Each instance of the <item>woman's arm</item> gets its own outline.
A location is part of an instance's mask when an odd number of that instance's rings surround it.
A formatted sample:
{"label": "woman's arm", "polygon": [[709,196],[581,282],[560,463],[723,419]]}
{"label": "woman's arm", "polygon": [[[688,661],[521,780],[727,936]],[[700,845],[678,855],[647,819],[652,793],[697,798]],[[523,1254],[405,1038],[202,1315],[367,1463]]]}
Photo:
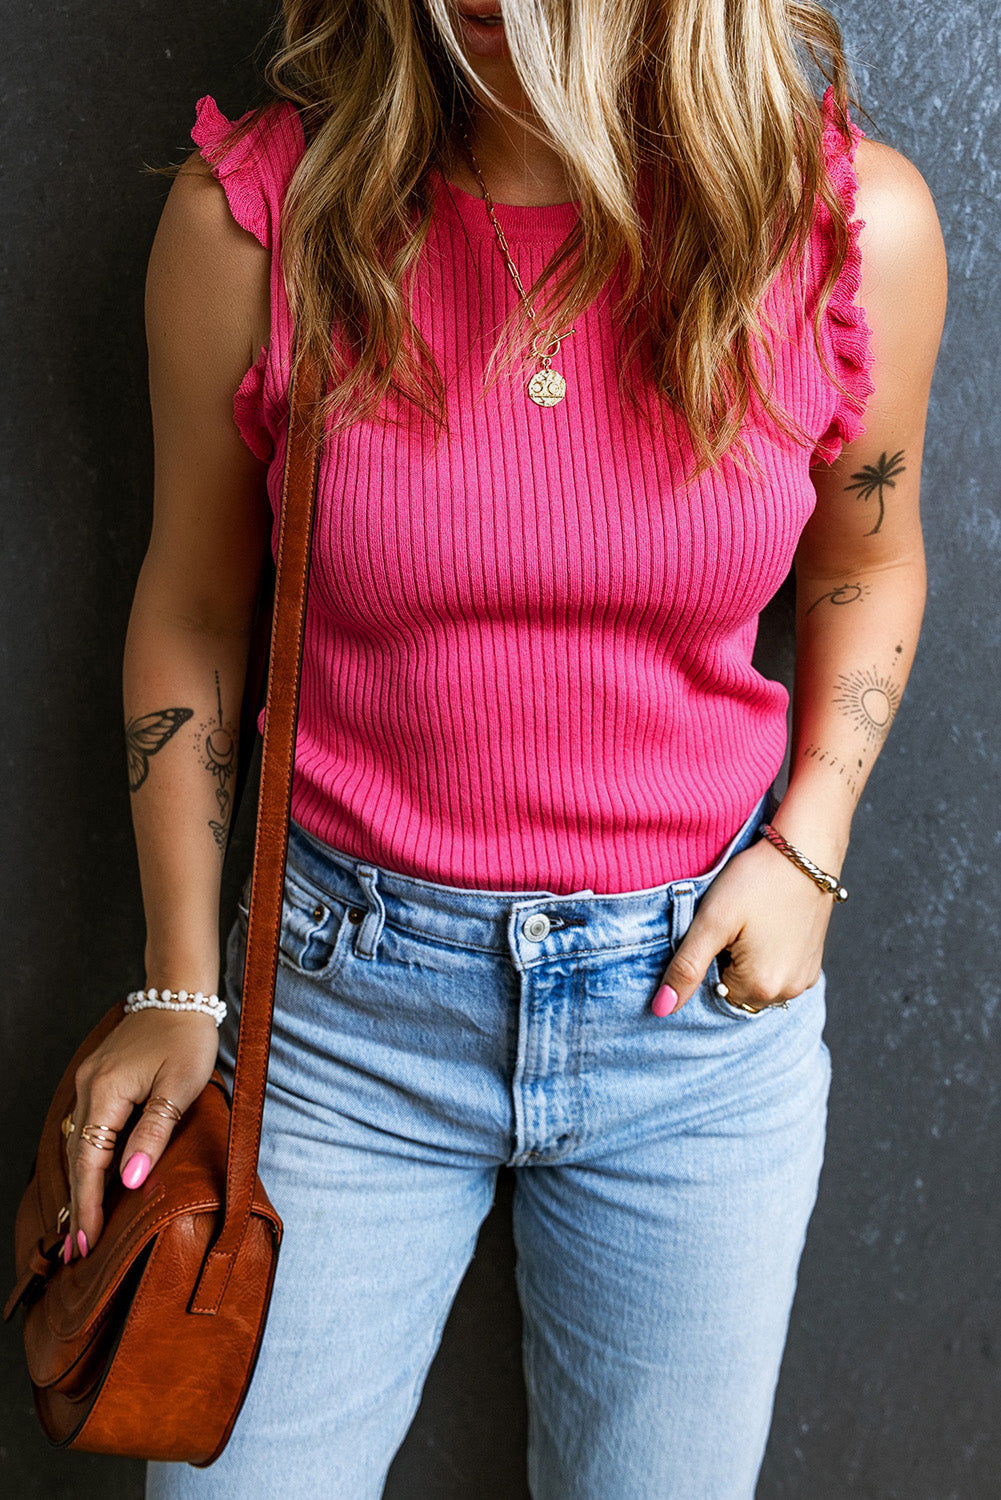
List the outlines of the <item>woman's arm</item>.
{"label": "woman's arm", "polygon": [[[223,191],[196,153],[172,185],[151,251],[146,288],[146,316],[155,462],[152,532],[135,593],[125,648],[123,688],[132,808],[146,921],[145,981],[148,985],[212,992],[219,981],[218,917],[222,854],[230,817],[239,713],[254,603],[270,529],[264,466],[247,449],[234,425],[233,394],[268,332],[270,255],[231,216]],[[74,1119],[123,1127],[134,1106],[154,1093],[167,1095],[183,1110],[198,1096],[210,1076],[217,1052],[216,1026],[208,1015],[145,1011],[127,1016],[78,1073]],[[71,1138],[72,1252],[94,1245],[103,1224],[104,1157],[76,1134]],[[141,1151],[154,1164],[169,1138],[170,1122],[151,1114],[143,1118],[125,1144],[122,1161]]]}
{"label": "woman's arm", "polygon": [[153,525],[133,604],[125,650],[123,685],[133,812],[147,925],[146,974],[148,984],[213,990],[218,982],[218,907],[221,865],[231,811],[237,730],[254,604],[271,524],[262,464],[249,452],[234,423],[233,394],[267,334],[270,254],[231,217],[224,192],[196,153],[171,189],[152,249],[147,279],[146,312],[155,461]]}
{"label": "woman's arm", "polygon": [[[937,215],[923,178],[907,160],[888,147],[862,141],[856,158],[863,276],[859,299],[873,333],[875,391],[867,405],[865,434],[843,449],[837,463],[814,472],[817,504],[796,552],[797,644],[789,786],[772,823],[785,838],[828,872],[838,875],[847,849],[852,815],[897,710],[915,653],[925,598],[925,568],[919,514],[920,473],[928,397],[944,319],[946,292],[945,256]],[[732,859],[709,889],[663,980],[685,1003],[701,982],[714,955],[727,948],[733,957],[725,975],[732,999],[759,1006],[798,995],[818,979],[833,900],[765,840]]]}

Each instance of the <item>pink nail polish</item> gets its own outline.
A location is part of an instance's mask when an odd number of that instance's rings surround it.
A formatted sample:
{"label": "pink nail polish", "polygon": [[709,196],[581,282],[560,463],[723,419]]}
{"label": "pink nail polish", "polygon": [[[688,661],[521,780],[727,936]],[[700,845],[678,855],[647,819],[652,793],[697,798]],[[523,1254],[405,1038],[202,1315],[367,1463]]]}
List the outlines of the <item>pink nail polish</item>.
{"label": "pink nail polish", "polygon": [[69,1264],[72,1254],[72,1242],[70,1234],[67,1234],[64,1241],[62,1256],[64,1264]]}
{"label": "pink nail polish", "polygon": [[652,1012],[659,1017],[663,1017],[672,1013],[678,1005],[678,994],[670,985],[664,985],[657,992],[652,1003]]}
{"label": "pink nail polish", "polygon": [[125,1186],[134,1190],[144,1182],[151,1168],[151,1161],[146,1153],[139,1152],[132,1155],[122,1170],[122,1180]]}
{"label": "pink nail polish", "polygon": [[77,1241],[81,1256],[86,1257],[88,1253],[89,1249],[87,1238],[84,1232],[80,1230],[77,1235]]}

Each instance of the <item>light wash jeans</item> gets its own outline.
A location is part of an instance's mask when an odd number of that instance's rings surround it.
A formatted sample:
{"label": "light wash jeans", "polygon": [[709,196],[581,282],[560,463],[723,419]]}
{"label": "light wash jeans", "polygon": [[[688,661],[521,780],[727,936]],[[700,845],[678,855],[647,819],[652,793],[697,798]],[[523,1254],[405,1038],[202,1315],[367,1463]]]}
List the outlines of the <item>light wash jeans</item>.
{"label": "light wash jeans", "polygon": [[[529,1411],[528,1478],[533,1500],[751,1500],[764,1452],[800,1260],[823,1160],[830,1072],[823,979],[797,999],[753,1017],[714,996],[715,963],[698,993],[675,1017],[655,1018],[649,1003],[707,885],[773,806],[768,793],[711,873],[649,889],[606,895],[462,889],[392,873],[336,852],[292,825],[260,1174],[286,1226],[271,1309],[255,1378],[227,1449],[211,1468],[150,1464],[148,1500],[376,1500],[417,1408],[426,1376],[504,1163],[516,1170],[513,1218]],[[222,1066],[231,1072],[245,929],[242,913],[229,937]]]}

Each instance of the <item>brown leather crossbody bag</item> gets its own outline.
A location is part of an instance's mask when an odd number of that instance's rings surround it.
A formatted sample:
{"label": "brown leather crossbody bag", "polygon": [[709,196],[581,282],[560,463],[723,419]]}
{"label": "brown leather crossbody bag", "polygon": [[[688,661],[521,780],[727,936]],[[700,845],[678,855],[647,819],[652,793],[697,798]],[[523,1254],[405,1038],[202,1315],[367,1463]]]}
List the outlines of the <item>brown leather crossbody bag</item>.
{"label": "brown leather crossbody bag", "polygon": [[[283,1228],[257,1173],[279,942],[302,650],[318,462],[318,443],[312,419],[321,379],[313,362],[301,362],[292,383],[275,584],[258,810],[238,1044],[231,1102],[219,1071],[180,1121],[159,1161],[139,1190],[123,1188],[117,1150],[108,1174],[103,1232],[87,1257],[61,1263],[70,1194],[61,1122],[73,1107],[76,1069],[123,1017],[123,1001],[112,1007],[81,1045],[56,1090],[44,1124],[32,1175],[17,1214],[15,1237],[17,1281],[4,1310],[8,1320],[20,1305],[30,1380],[41,1423],[53,1444],[80,1450],[208,1465],[223,1451],[247,1392],[263,1335]],[[251,686],[245,699],[250,725],[256,703]],[[118,1135],[123,1143],[139,1111]]]}

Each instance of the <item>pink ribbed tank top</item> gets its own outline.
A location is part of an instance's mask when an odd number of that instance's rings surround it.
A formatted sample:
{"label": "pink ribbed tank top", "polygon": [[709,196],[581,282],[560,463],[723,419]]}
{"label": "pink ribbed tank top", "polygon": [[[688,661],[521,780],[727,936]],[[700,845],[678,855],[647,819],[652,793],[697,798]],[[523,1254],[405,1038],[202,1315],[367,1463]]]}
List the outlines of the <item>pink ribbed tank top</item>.
{"label": "pink ribbed tank top", "polygon": [[[618,395],[612,306],[619,290],[618,271],[558,352],[568,394],[556,408],[538,408],[518,383],[503,383],[480,400],[482,374],[499,328],[517,295],[482,201],[433,174],[435,221],[415,278],[414,316],[444,375],[452,435],[432,454],[427,425],[401,402],[393,410],[399,426],[367,420],[328,440],[321,461],[291,816],[310,834],[345,853],[402,873],[462,888],[608,893],[645,888],[709,870],[782,766],[788,693],[751,666],[759,613],[789,572],[800,533],[816,502],[809,471],[859,433],[870,381],[869,329],[858,305],[860,222],[853,221],[850,254],[824,321],[827,352],[847,396],[826,375],[814,348],[809,316],[831,252],[830,216],[819,207],[807,268],[768,299],[777,322],[776,397],[811,437],[813,448],[794,445],[759,417],[744,430],[760,471],[749,475],[729,461],[690,484],[684,423],[668,418],[667,436],[652,438]],[[283,101],[226,155],[217,148],[230,123],[209,96],[199,100],[192,137],[214,169],[238,223],[272,251],[270,339],[234,394],[234,417],[248,446],[267,466],[267,486],[277,514],[286,444],[291,323],[278,257],[282,197],[304,147],[298,113]],[[577,221],[577,203],[494,207],[526,288]],[[854,152],[835,127],[830,93],[825,100],[825,155],[851,221],[855,195]]]}

